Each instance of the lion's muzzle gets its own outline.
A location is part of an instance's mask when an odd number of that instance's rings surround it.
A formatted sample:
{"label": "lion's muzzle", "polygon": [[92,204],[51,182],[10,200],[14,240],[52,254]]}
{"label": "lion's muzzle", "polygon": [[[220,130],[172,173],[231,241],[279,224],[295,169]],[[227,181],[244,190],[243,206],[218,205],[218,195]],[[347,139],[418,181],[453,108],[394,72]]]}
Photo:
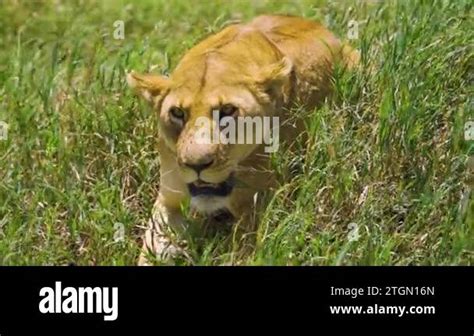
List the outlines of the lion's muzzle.
{"label": "lion's muzzle", "polygon": [[201,180],[198,180],[192,183],[189,183],[188,186],[189,191],[192,197],[201,196],[218,196],[225,197],[229,195],[232,191],[235,184],[235,179],[232,174],[228,179],[220,183],[215,184],[213,183],[208,183]]}

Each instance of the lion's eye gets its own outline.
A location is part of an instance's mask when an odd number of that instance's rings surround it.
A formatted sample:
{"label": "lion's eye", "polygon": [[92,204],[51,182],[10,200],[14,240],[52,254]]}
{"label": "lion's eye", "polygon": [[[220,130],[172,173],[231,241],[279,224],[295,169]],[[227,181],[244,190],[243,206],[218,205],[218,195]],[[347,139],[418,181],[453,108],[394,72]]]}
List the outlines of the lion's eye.
{"label": "lion's eye", "polygon": [[235,106],[231,104],[226,104],[222,106],[221,106],[219,110],[219,112],[220,118],[225,117],[232,117],[236,115],[238,111],[238,108]]}
{"label": "lion's eye", "polygon": [[171,107],[169,110],[169,112],[170,116],[173,121],[178,123],[182,125],[184,122],[185,114],[184,110],[178,107]]}

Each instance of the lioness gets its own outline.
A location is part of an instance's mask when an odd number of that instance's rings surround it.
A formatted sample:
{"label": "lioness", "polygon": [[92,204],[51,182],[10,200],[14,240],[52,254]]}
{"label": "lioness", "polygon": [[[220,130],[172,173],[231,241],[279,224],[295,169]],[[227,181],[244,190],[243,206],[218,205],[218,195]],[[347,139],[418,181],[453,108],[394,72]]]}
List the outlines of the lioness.
{"label": "lioness", "polygon": [[[276,116],[280,118],[280,139],[290,144],[302,130],[302,122],[290,120],[290,109],[295,103],[311,108],[316,106],[330,93],[332,72],[337,62],[349,67],[358,61],[358,53],[344,44],[320,24],[299,17],[283,16],[260,16],[247,24],[234,24],[207,38],[187,52],[169,78],[152,74],[129,73],[127,77],[128,84],[150,102],[159,115],[160,188],[150,224],[145,234],[143,248],[139,264],[149,264],[151,257],[165,260],[180,251],[178,235],[187,229],[181,213],[182,205],[189,201],[193,211],[212,217],[231,219],[250,230],[254,227],[254,196],[257,192],[269,189],[274,183],[274,175],[269,166],[269,156],[263,149],[263,143],[221,143],[198,141],[202,126],[197,122],[198,118],[212,118],[212,111],[219,111],[219,118],[236,118],[246,116]],[[214,131],[222,126],[213,119],[210,123]]]}

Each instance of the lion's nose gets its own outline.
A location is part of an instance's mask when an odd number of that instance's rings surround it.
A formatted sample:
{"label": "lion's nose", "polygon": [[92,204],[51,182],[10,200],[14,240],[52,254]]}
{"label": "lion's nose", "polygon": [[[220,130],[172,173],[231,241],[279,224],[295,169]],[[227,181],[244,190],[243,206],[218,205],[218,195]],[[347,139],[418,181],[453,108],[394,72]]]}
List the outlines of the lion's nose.
{"label": "lion's nose", "polygon": [[184,165],[196,171],[198,174],[205,169],[209,167],[213,164],[214,160],[212,157],[205,157],[193,162],[184,162]]}

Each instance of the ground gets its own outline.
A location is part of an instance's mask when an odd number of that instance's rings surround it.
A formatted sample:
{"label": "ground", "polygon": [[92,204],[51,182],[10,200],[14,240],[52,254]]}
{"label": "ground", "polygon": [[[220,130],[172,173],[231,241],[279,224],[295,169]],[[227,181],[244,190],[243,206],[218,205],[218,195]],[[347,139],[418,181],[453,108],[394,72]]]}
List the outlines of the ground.
{"label": "ground", "polygon": [[[338,73],[334,81],[335,95],[319,110],[309,111],[308,130],[311,136],[304,157],[288,156],[283,150],[274,155],[274,167],[281,175],[281,185],[275,192],[262,216],[255,246],[248,247],[236,240],[229,249],[219,236],[196,244],[190,242],[190,259],[179,264],[218,265],[226,264],[255,265],[469,265],[474,262],[474,205],[468,159],[473,153],[473,143],[464,137],[464,124],[473,119],[473,31],[472,2],[467,0],[437,1],[192,1],[146,0],[127,3],[119,1],[5,1],[0,8],[0,120],[8,123],[8,133],[0,143],[0,265],[62,265],[72,263],[80,265],[135,265],[139,251],[140,238],[157,194],[159,167],[155,148],[157,136],[157,116],[126,87],[125,74],[128,69],[169,73],[186,50],[207,35],[217,31],[234,20],[246,20],[263,13],[288,13],[321,21],[362,52],[362,65],[354,74]],[[301,163],[301,174],[285,179],[283,173],[295,160]]]}

